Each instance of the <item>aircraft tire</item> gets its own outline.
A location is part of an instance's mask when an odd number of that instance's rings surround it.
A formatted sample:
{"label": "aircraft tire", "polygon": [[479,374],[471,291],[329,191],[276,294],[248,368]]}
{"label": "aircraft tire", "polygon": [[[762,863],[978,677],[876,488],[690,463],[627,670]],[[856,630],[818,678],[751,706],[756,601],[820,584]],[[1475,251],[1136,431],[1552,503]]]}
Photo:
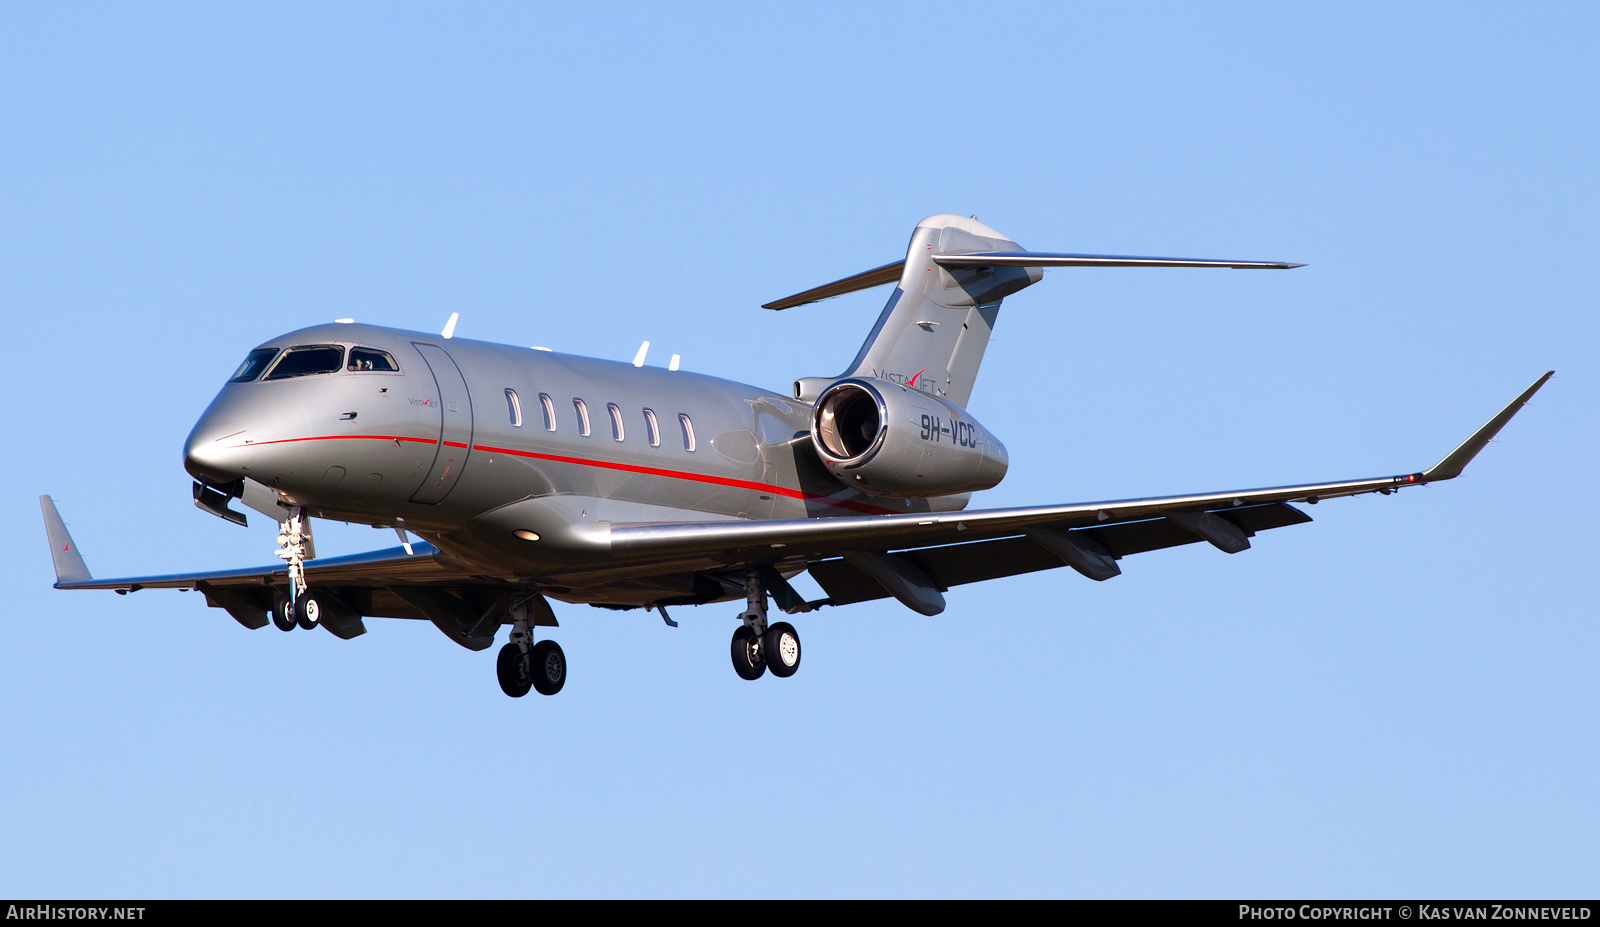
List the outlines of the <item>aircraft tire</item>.
{"label": "aircraft tire", "polygon": [[734,632],[731,644],[731,656],[735,671],[744,680],[756,680],[766,672],[766,664],[761,659],[756,646],[756,639],[753,630],[746,625],[741,624]]}
{"label": "aircraft tire", "polygon": [[535,644],[530,655],[532,684],[534,689],[543,695],[555,695],[563,688],[567,675],[567,666],[564,654],[558,644],[550,640],[544,640]]}
{"label": "aircraft tire", "polygon": [[530,663],[517,644],[509,643],[502,647],[497,657],[497,675],[500,686],[506,695],[516,698],[524,697],[533,686],[533,676]]}
{"label": "aircraft tire", "polygon": [[799,668],[801,656],[800,638],[794,628],[786,622],[779,622],[769,626],[763,637],[762,654],[768,667],[775,677],[784,678],[792,676]]}
{"label": "aircraft tire", "polygon": [[281,592],[275,597],[271,611],[271,618],[274,625],[281,631],[292,631],[296,626],[296,620],[293,614],[289,596]]}
{"label": "aircraft tire", "polygon": [[329,604],[325,597],[309,591],[296,598],[294,606],[294,613],[295,621],[302,630],[314,630],[328,612]]}

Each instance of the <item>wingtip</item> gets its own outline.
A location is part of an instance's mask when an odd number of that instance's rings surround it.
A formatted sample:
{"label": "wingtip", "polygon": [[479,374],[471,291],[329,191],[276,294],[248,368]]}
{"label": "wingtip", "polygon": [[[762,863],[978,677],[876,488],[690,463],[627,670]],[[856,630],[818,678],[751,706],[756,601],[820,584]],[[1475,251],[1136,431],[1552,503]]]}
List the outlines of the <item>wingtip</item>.
{"label": "wingtip", "polygon": [[92,577],[76,544],[71,537],[52,498],[47,495],[41,495],[40,502],[57,582],[57,587],[67,584],[90,581]]}
{"label": "wingtip", "polygon": [[1451,479],[1459,476],[1466,466],[1531,399],[1534,394],[1554,375],[1555,371],[1551,370],[1542,375],[1469,438],[1438,463],[1423,473],[1420,482],[1430,482]]}

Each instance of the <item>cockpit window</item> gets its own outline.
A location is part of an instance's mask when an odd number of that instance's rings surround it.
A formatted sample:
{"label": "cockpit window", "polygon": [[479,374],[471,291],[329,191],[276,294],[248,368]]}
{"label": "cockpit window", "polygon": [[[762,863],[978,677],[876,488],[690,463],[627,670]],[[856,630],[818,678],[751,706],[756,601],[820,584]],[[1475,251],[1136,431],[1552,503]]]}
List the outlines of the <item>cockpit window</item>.
{"label": "cockpit window", "polygon": [[252,381],[266,368],[278,351],[275,347],[256,349],[250,352],[247,357],[228,382],[233,383],[240,383]]}
{"label": "cockpit window", "polygon": [[376,349],[360,347],[351,347],[349,354],[347,369],[353,371],[365,372],[369,371],[386,372],[398,372],[398,365],[390,354]]}
{"label": "cockpit window", "polygon": [[274,380],[337,372],[343,364],[344,354],[343,345],[324,345],[294,346],[286,350],[263,379]]}

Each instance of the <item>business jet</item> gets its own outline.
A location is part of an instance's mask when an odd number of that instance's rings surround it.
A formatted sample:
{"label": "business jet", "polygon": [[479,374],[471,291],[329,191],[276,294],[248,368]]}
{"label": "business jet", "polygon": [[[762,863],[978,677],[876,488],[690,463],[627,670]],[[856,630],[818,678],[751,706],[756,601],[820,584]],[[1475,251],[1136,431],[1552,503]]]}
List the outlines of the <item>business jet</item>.
{"label": "business jet", "polygon": [[[248,521],[234,501],[277,522],[278,563],[254,568],[108,579],[93,578],[50,496],[40,497],[59,590],[193,589],[248,629],[325,629],[345,641],[365,633],[368,617],[426,619],[460,647],[486,651],[504,624],[511,630],[497,657],[497,679],[507,696],[560,692],[568,675],[564,651],[538,629],[558,627],[549,599],[610,609],[652,609],[675,627],[667,608],[744,600],[730,646],[734,670],[744,679],[793,676],[801,664],[801,637],[789,621],[770,620],[769,602],[786,616],[887,597],[924,616],[940,614],[950,587],[1065,566],[1096,582],[1116,577],[1128,555],[1199,542],[1233,555],[1248,549],[1256,533],[1312,520],[1296,505],[1453,479],[1550,377],[1547,372],[1457,448],[1428,470],[1356,480],[1182,495],[1010,508],[970,509],[970,494],[998,485],[1009,467],[1005,446],[966,409],[1002,301],[1057,267],[1161,267],[1291,269],[1288,263],[1032,252],[973,218],[936,214],[916,225],[905,258],[765,305],[777,311],[883,284],[895,289],[853,361],[836,377],[799,377],[787,395],[676,369],[610,361],[451,337],[455,317],[440,336],[342,320],[273,337],[250,351],[189,433],[183,455],[198,508],[243,527]],[[401,546],[348,556],[316,558],[313,517],[394,529]],[[808,602],[789,581],[808,572],[826,597]]]}

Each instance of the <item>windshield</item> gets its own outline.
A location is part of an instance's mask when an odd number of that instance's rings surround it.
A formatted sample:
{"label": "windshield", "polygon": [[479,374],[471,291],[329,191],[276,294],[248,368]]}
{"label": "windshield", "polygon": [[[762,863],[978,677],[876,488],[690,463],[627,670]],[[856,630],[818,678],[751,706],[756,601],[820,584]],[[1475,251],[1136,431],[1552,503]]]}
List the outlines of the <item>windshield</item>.
{"label": "windshield", "polygon": [[286,350],[264,379],[274,380],[311,375],[331,373],[339,371],[343,363],[344,351],[343,345],[324,345],[294,346]]}
{"label": "windshield", "polygon": [[262,348],[251,351],[228,382],[233,383],[247,382],[255,379],[267,366],[278,351],[276,347]]}

